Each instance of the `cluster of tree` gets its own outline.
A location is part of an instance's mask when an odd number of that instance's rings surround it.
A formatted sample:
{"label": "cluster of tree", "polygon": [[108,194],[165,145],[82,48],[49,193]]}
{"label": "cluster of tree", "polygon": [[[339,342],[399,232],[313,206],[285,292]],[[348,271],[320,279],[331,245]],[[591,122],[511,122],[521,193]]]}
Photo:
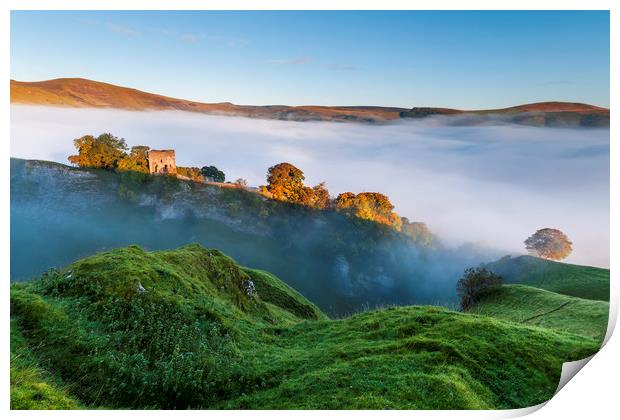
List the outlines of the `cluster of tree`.
{"label": "cluster of tree", "polygon": [[502,285],[503,281],[502,277],[482,266],[475,268],[467,268],[464,273],[463,277],[458,280],[456,287],[460,302],[461,310],[466,311],[473,305],[480,300],[481,297]]}
{"label": "cluster of tree", "polygon": [[572,251],[572,243],[564,233],[558,229],[548,228],[544,228],[538,230],[524,241],[526,249],[530,252],[535,254],[543,258],[554,260],[560,260],[566,258]]}
{"label": "cluster of tree", "polygon": [[394,206],[386,195],[375,192],[364,192],[357,194],[350,192],[341,193],[335,199],[331,198],[329,192],[324,183],[311,187],[304,185],[305,176],[302,170],[287,162],[270,167],[267,174],[267,185],[259,188],[260,193],[276,200],[308,206],[317,209],[326,209],[331,208],[348,215],[386,225],[402,232],[416,242],[429,247],[436,239],[424,223],[411,222],[406,218],[402,218],[394,212]]}
{"label": "cluster of tree", "polygon": [[[77,150],[77,154],[68,157],[69,162],[80,167],[96,168],[123,171],[130,171],[144,173],[149,173],[149,162],[148,158],[150,147],[141,145],[128,148],[125,139],[117,137],[109,133],[105,133],[98,136],[86,135],[74,140],[74,145]],[[214,166],[206,166],[201,169],[194,167],[185,167],[177,166],[177,174],[198,181],[202,181],[203,177],[218,182],[225,182],[225,173]]]}
{"label": "cluster of tree", "polygon": [[[432,244],[434,237],[425,224],[413,222],[399,216],[393,211],[394,207],[387,196],[376,192],[364,192],[357,194],[345,192],[332,199],[324,183],[311,187],[304,185],[305,177],[303,171],[289,163],[280,163],[268,169],[266,186],[261,186],[259,190],[262,194],[277,200],[302,205],[321,210],[331,208],[349,215],[389,226],[396,230],[401,231],[418,243]],[[148,155],[150,150],[149,146],[134,146],[129,150],[124,139],[116,137],[107,132],[98,136],[87,135],[73,140],[78,153],[69,157],[70,162],[81,167],[87,167],[136,172],[149,173]],[[214,166],[205,166],[201,168],[177,166],[177,174],[190,179],[200,181],[204,178],[214,182],[225,182],[225,173]],[[239,178],[235,183],[242,187],[247,187],[247,181]]]}
{"label": "cluster of tree", "polygon": [[96,137],[91,135],[86,135],[74,140],[74,144],[79,154],[69,156],[68,160],[72,163],[81,167],[85,167],[122,170],[149,173],[148,158],[149,147],[145,146],[134,146],[127,154],[128,148],[124,138],[119,138],[109,133],[105,133]]}
{"label": "cluster of tree", "polygon": [[266,186],[262,186],[258,189],[262,194],[274,199],[280,201],[303,205],[318,209],[324,209],[330,206],[331,201],[328,191],[323,183],[310,187],[304,185],[305,176],[300,169],[289,163],[280,163],[268,169]]}
{"label": "cluster of tree", "polygon": [[390,226],[399,231],[402,229],[402,220],[397,214],[393,212],[394,207],[387,196],[383,194],[375,192],[364,192],[357,194],[346,192],[338,195],[334,203],[336,209],[352,216],[372,221]]}

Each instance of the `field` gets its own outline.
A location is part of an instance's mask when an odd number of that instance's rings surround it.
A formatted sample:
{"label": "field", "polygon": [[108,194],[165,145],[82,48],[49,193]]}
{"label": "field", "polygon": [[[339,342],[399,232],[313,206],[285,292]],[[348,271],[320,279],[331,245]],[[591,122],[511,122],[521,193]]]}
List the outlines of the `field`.
{"label": "field", "polygon": [[559,331],[568,332],[591,337],[601,341],[606,333],[609,308],[609,302],[577,298],[522,285],[507,285],[484,297],[480,302],[470,309],[468,313],[480,314],[523,324],[539,326]]}
{"label": "field", "polygon": [[528,256],[521,256],[513,258],[507,257],[487,265],[489,269],[503,277],[506,283],[522,284],[566,295],[587,299],[609,301],[609,279],[610,273],[609,269],[561,263]]}
{"label": "field", "polygon": [[[12,351],[11,374],[11,405],[16,408],[56,406],[98,408],[377,408],[437,409],[514,408],[530,406],[547,400],[554,394],[564,361],[584,358],[598,351],[600,330],[592,334],[585,321],[580,328],[558,328],[580,312],[566,312],[566,322],[555,320],[544,327],[523,325],[516,315],[508,321],[486,316],[455,312],[432,306],[395,307],[361,313],[342,319],[329,319],[314,305],[271,274],[241,267],[220,252],[192,244],[173,251],[147,252],[135,246],[110,251],[80,260],[60,271],[51,271],[31,282],[11,285]],[[32,382],[50,392],[27,394]],[[19,360],[28,354],[27,370]],[[531,310],[547,309],[546,303]],[[574,306],[586,309],[581,302]],[[517,294],[518,288],[507,289]]]}

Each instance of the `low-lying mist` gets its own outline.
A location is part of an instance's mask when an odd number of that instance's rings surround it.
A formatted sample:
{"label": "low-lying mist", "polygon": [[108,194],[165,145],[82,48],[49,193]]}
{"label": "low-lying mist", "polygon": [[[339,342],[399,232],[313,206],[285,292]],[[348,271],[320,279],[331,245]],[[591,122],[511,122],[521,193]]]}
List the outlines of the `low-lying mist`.
{"label": "low-lying mist", "polygon": [[540,227],[554,227],[563,230],[575,244],[568,262],[608,267],[609,263],[609,130],[537,128],[502,124],[470,127],[454,126],[439,118],[378,125],[262,120],[165,111],[147,112],[20,106],[11,106],[11,157],[50,160],[65,163],[68,155],[74,153],[72,139],[83,135],[109,132],[125,138],[130,146],[142,144],[155,148],[175,148],[178,165],[186,166],[215,165],[226,173],[227,179],[245,178],[254,186],[264,183],[267,167],[285,160],[301,168],[306,176],[306,185],[325,181],[332,196],[345,191],[379,191],[389,196],[399,214],[415,221],[423,221],[447,245],[456,247],[463,243],[474,242],[512,253],[523,253],[523,240]]}

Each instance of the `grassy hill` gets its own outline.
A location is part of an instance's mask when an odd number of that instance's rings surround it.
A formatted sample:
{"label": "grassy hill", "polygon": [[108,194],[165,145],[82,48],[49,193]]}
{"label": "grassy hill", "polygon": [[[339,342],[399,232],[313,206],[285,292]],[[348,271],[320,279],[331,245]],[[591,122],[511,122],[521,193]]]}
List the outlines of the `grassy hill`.
{"label": "grassy hill", "polygon": [[[258,194],[240,188],[226,188],[165,177],[122,172],[117,173],[100,169],[82,169],[51,162],[11,159],[11,280],[29,280],[51,267],[63,267],[78,259],[106,250],[136,244],[152,250],[176,248],[190,242],[221,250],[244,266],[265,270],[283,279],[328,314],[341,315],[356,312],[366,307],[455,301],[454,283],[465,267],[498,257],[440,249],[433,235],[421,229],[416,237],[396,231],[388,226],[349,216],[333,209],[321,210],[268,199]],[[46,249],[44,253],[33,254],[31,249]]]}
{"label": "grassy hill", "polygon": [[486,315],[509,321],[548,328],[559,331],[568,332],[594,338],[602,342],[606,332],[609,313],[609,302],[576,298],[544,290],[522,285],[506,285],[485,296],[467,312],[469,313]]}
{"label": "grassy hill", "polygon": [[610,296],[609,287],[610,273],[609,269],[569,264],[551,261],[530,256],[523,255],[515,258],[506,257],[486,265],[488,269],[502,276],[506,283],[522,284],[566,295],[588,299],[608,301]]}
{"label": "grassy hill", "polygon": [[598,351],[598,340],[569,332],[518,324],[489,317],[459,313],[436,307],[409,306],[365,312],[344,319],[330,320],[315,306],[271,274],[241,267],[220,252],[191,244],[173,251],[147,252],[135,246],[112,250],[74,262],[63,270],[51,271],[31,282],[11,284],[12,347],[29,354],[36,372],[55,392],[48,398],[16,398],[20,389],[14,383],[24,383],[20,364],[12,358],[12,403],[31,404],[56,398],[59,405],[79,404],[86,407],[142,408],[464,408],[514,408],[534,405],[549,399],[555,392],[563,361],[580,359]]}

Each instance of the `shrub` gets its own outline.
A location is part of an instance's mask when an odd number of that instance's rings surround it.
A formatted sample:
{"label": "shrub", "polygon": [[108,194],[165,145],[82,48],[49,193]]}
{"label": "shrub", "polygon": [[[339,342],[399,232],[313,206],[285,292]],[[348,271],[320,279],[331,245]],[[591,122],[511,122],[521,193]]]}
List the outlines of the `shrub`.
{"label": "shrub", "polygon": [[461,310],[466,311],[474,304],[485,294],[494,289],[502,285],[502,277],[483,267],[471,268],[472,267],[466,269],[462,278],[458,280],[456,288],[460,301]]}

